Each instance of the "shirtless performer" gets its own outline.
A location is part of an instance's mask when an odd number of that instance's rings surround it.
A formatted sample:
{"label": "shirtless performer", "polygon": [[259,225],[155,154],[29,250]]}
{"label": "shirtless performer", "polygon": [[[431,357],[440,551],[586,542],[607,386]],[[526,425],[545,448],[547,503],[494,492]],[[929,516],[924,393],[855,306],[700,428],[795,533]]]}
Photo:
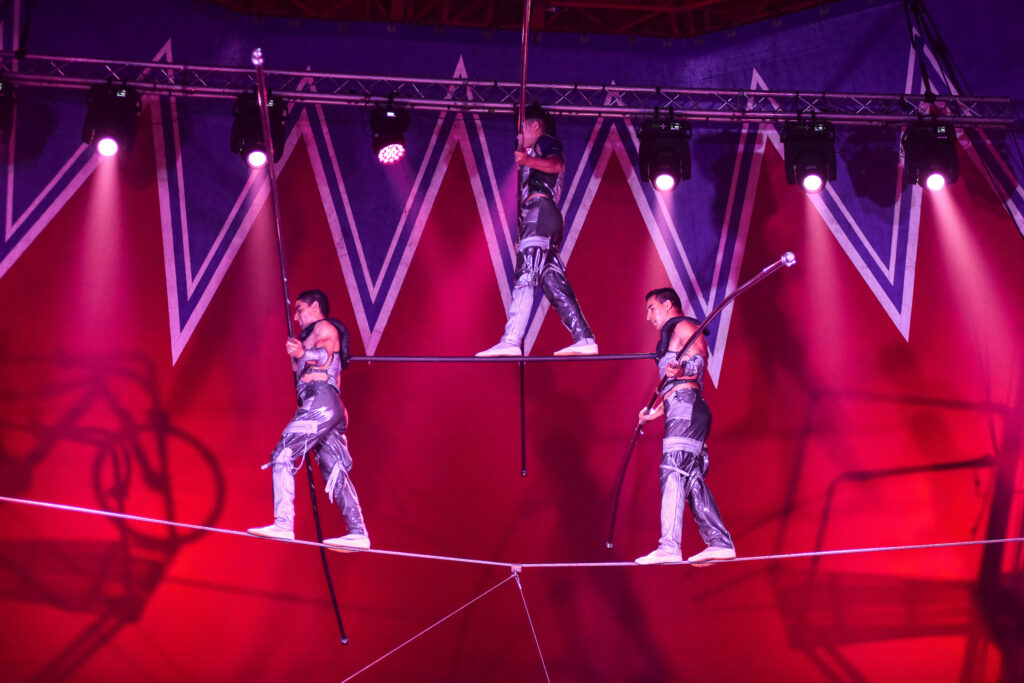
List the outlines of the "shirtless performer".
{"label": "shirtless performer", "polygon": [[333,318],[327,318],[329,307],[326,295],[321,290],[309,290],[298,295],[294,317],[301,327],[300,339],[291,338],[286,341],[286,351],[291,357],[296,379],[296,390],[301,404],[284,430],[267,467],[273,467],[274,524],[248,529],[248,533],[269,538],[294,540],[294,518],[295,476],[306,453],[314,449],[330,500],[338,505],[348,528],[348,535],[323,540],[325,544],[345,549],[368,549],[370,545],[358,497],[348,474],[352,467],[352,459],[347,448],[347,412],[340,400],[340,373],[349,364],[348,335],[345,325]]}
{"label": "shirtless performer", "polygon": [[708,453],[705,443],[711,424],[710,410],[701,395],[708,354],[707,343],[703,337],[698,338],[677,364],[675,356],[699,326],[698,320],[682,316],[680,299],[674,289],[664,288],[650,291],[646,297],[646,320],[661,332],[655,356],[660,376],[669,380],[663,386],[659,404],[652,411],[642,410],[639,417],[644,424],[665,414],[665,430],[659,476],[661,495],[661,535],[658,548],[635,561],[639,564],[656,564],[681,562],[681,541],[684,500],[688,503],[707,548],[687,560],[692,563],[732,559],[737,557],[730,535],[725,528],[715,502],[704,481],[708,468]]}

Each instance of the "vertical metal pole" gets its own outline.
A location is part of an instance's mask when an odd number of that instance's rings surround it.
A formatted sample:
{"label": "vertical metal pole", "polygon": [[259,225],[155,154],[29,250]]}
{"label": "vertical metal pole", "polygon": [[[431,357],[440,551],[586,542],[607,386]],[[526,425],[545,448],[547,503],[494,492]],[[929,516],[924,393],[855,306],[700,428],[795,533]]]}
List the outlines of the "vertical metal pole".
{"label": "vertical metal pole", "polygon": [[[531,0],[524,0],[524,4],[522,28],[521,75],[519,105],[517,117],[517,135],[516,148],[518,149],[525,124],[525,109],[529,28],[531,13]],[[519,362],[520,397],[521,439],[521,474],[524,478],[527,474],[526,455],[526,428],[525,405],[525,362]],[[521,217],[522,189],[521,185],[523,177],[521,170],[517,169],[520,184],[517,188],[517,225]],[[525,357],[525,336],[521,345],[521,352]]]}
{"label": "vertical metal pole", "polygon": [[[268,98],[263,69],[263,56],[261,48],[252,51],[251,60],[256,72],[258,107],[259,105],[263,141],[267,159],[266,164],[278,251],[284,298],[286,331],[289,338],[294,336],[292,324],[291,307],[288,291],[286,267],[281,225],[282,225],[274,159],[274,153],[268,107]],[[327,562],[325,549],[321,546],[319,549],[326,582],[340,634],[342,644],[348,644]],[[311,462],[311,458],[305,457],[313,515],[318,542],[322,544],[323,538],[316,499]]]}
{"label": "vertical metal pole", "polygon": [[281,226],[281,218],[274,160],[274,153],[270,125],[268,106],[268,99],[263,70],[263,57],[261,48],[256,48],[252,53],[251,59],[256,71],[258,104],[260,111],[261,128],[267,160],[267,169],[276,238],[277,242],[285,308],[286,333],[289,338],[294,336],[292,324],[291,305],[288,290],[287,278]]}

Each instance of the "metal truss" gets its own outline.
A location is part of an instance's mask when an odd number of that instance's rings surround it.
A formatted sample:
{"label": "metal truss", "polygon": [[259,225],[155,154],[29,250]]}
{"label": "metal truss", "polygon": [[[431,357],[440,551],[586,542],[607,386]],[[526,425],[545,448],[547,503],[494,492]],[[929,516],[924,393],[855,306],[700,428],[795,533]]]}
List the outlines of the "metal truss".
{"label": "metal truss", "polygon": [[[532,83],[527,86],[527,101],[536,101],[559,115],[638,117],[669,111],[692,122],[771,122],[811,116],[845,125],[900,125],[932,117],[961,128],[1003,128],[1017,125],[1010,97],[940,96],[933,102],[923,95],[703,89],[614,85]],[[484,114],[513,113],[519,100],[519,82],[460,79],[405,78],[396,76],[265,70],[268,89],[294,103],[361,106],[393,100],[398,105],[416,109]],[[81,90],[112,80],[129,84],[144,95],[232,99],[255,86],[255,70],[247,68],[32,55],[19,58],[10,52],[0,52],[0,71],[17,86]]]}

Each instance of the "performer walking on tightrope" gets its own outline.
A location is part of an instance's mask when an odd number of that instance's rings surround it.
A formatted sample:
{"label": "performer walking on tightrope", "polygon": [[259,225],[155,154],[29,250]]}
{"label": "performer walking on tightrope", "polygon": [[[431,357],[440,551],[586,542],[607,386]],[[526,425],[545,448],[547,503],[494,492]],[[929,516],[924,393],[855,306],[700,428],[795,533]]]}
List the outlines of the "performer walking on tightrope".
{"label": "performer walking on tightrope", "polygon": [[695,341],[686,355],[677,362],[675,357],[698,327],[698,321],[682,315],[680,298],[673,289],[663,288],[650,291],[646,297],[646,319],[661,333],[655,356],[661,378],[669,378],[662,388],[661,402],[653,411],[641,410],[639,417],[644,424],[665,414],[665,431],[659,475],[661,499],[659,547],[635,561],[639,564],[655,564],[681,562],[681,541],[684,500],[688,503],[707,549],[688,558],[689,562],[697,563],[713,560],[734,559],[736,555],[731,537],[724,525],[715,502],[705,483],[709,459],[705,441],[710,431],[711,413],[701,394],[708,353],[706,342],[702,336]]}
{"label": "performer walking on tightrope", "polygon": [[561,143],[555,136],[554,119],[536,103],[526,108],[524,129],[519,150],[514,151],[515,161],[520,167],[519,235],[513,289],[504,332],[498,344],[475,355],[479,357],[520,356],[522,344],[535,296],[535,288],[539,285],[573,338],[573,344],[556,352],[555,355],[593,355],[598,353],[598,347],[565,274],[565,267],[557,253],[563,237],[564,222],[557,205],[561,188],[561,177],[564,166]]}
{"label": "performer walking on tightrope", "polygon": [[325,544],[341,548],[368,549],[370,545],[358,497],[349,476],[352,464],[345,434],[348,414],[340,400],[340,374],[349,362],[348,331],[338,319],[328,318],[329,306],[326,295],[321,290],[307,290],[297,297],[294,318],[301,327],[300,339],[288,338],[285,351],[291,356],[296,378],[296,389],[301,404],[284,430],[267,466],[272,468],[274,524],[248,529],[251,534],[271,538],[294,539],[294,518],[295,476],[306,453],[314,449],[329,497],[340,509],[348,528],[348,535],[324,540]]}

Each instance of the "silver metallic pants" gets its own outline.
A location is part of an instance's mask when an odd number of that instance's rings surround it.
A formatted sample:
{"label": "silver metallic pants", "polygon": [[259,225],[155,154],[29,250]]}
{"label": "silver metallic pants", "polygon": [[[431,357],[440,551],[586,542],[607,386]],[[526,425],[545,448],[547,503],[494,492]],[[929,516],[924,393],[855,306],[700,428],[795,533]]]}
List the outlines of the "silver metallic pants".
{"label": "silver metallic pants", "polygon": [[659,548],[679,552],[681,543],[684,501],[688,504],[703,539],[707,545],[728,548],[733,548],[731,536],[725,528],[715,501],[705,484],[709,461],[708,452],[704,444],[710,430],[711,420],[710,410],[698,391],[694,389],[679,389],[670,396],[665,405],[666,434],[663,444],[663,453],[659,473],[661,493],[661,534]]}
{"label": "silver metallic pants", "polygon": [[302,457],[311,450],[315,450],[320,470],[326,482],[326,490],[330,499],[338,505],[350,533],[366,534],[366,530],[358,497],[348,474],[352,467],[352,459],[347,447],[345,412],[336,389],[328,382],[317,381],[299,384],[299,397],[302,403],[284,430],[272,456],[274,512],[276,526],[294,529],[295,473],[301,465]]}
{"label": "silver metallic pants", "polygon": [[537,197],[526,202],[522,208],[522,213],[513,288],[505,330],[501,341],[519,346],[524,338],[527,324],[534,302],[535,288],[539,285],[575,342],[594,337],[582,313],[574,293],[565,276],[565,267],[558,255],[558,247],[562,240],[563,220],[555,202],[546,197]]}

